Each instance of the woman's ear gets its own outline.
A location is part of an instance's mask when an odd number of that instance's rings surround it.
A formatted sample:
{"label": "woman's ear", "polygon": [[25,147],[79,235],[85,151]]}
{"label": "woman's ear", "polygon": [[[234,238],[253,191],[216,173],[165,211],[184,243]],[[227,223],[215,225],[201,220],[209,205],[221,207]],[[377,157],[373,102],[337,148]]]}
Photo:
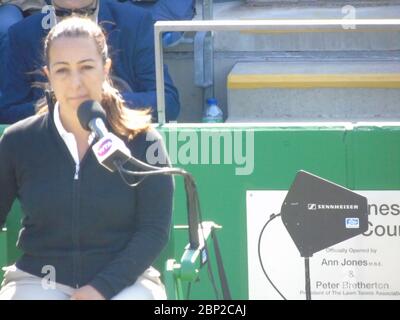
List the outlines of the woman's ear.
{"label": "woman's ear", "polygon": [[112,60],[109,58],[107,58],[105,63],[104,68],[105,77],[108,77],[109,76],[112,64]]}

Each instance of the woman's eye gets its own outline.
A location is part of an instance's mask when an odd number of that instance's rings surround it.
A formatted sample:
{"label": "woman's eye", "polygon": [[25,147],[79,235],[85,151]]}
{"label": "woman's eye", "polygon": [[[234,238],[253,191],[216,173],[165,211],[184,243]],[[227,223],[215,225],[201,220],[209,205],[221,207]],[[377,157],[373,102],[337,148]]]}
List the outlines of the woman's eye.
{"label": "woman's eye", "polygon": [[65,68],[61,68],[63,69],[59,69],[55,72],[58,74],[62,74],[67,72],[68,70]]}

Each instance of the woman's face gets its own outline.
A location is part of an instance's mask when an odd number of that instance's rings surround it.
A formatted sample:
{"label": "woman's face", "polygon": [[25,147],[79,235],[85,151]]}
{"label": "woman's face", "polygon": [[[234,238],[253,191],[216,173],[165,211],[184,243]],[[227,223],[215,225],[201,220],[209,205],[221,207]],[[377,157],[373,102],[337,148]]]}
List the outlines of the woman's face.
{"label": "woman's face", "polygon": [[89,100],[101,101],[102,95],[102,86],[109,71],[111,63],[112,62],[108,59],[105,65],[98,51],[94,39],[83,37],[70,38],[66,37],[62,37],[52,42],[49,52],[49,66],[44,69],[49,79],[51,85],[61,109],[67,109],[75,113],[82,102]]}

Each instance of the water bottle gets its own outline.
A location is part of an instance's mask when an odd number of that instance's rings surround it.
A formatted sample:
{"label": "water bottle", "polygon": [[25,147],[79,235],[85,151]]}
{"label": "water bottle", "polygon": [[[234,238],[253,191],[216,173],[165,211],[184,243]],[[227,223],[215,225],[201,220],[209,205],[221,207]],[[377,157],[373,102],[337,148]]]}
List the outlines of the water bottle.
{"label": "water bottle", "polygon": [[207,105],[204,111],[202,121],[206,123],[222,123],[223,121],[223,113],[221,109],[219,108],[217,99],[213,98],[209,98],[208,100],[207,98]]}

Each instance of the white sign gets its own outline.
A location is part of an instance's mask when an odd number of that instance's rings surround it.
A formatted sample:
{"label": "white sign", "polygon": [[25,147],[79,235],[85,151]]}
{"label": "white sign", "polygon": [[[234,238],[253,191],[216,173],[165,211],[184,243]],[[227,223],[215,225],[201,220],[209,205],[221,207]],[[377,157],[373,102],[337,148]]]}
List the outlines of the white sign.
{"label": "white sign", "polygon": [[[400,191],[355,191],[368,198],[369,218],[369,228],[366,233],[315,253],[310,259],[311,298],[317,299],[400,299]],[[276,290],[272,287],[262,269],[262,264],[268,276],[274,284],[287,299],[305,299],[305,274],[304,261],[284,225],[280,217],[274,218],[261,232],[272,213],[279,213],[287,191],[247,191],[247,224],[249,299],[282,299]]]}

